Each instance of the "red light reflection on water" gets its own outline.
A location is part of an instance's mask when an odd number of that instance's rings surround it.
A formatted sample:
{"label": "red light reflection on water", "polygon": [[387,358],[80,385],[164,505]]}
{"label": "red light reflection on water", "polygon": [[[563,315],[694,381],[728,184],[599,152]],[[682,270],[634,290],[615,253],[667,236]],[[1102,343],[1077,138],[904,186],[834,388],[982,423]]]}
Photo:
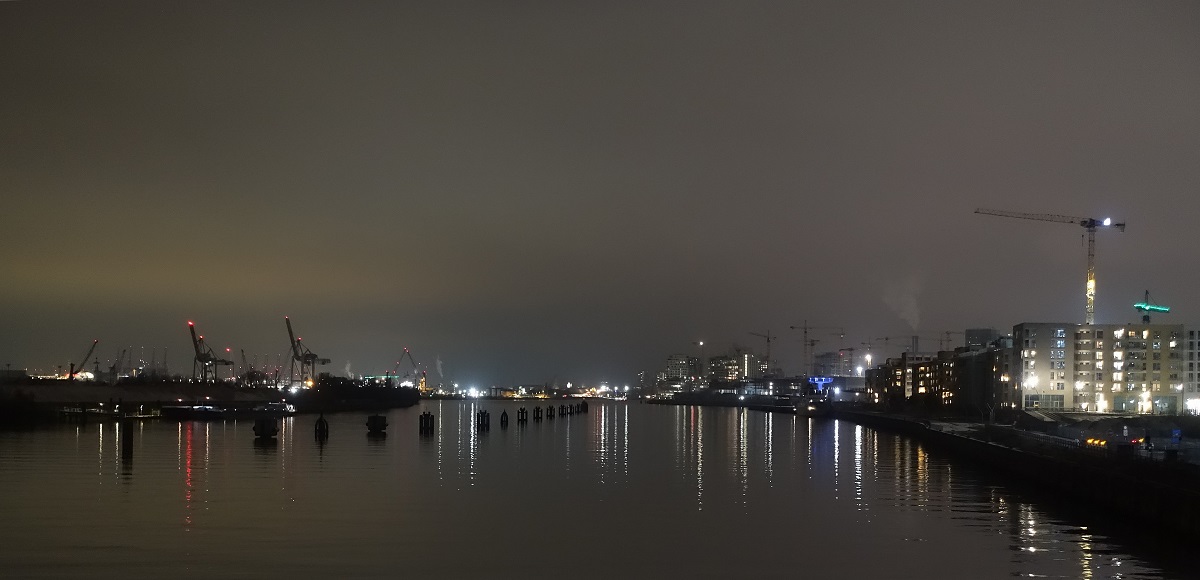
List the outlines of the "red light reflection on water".
{"label": "red light reflection on water", "polygon": [[193,424],[188,422],[186,428],[185,443],[186,441],[185,454],[185,512],[184,523],[185,531],[190,531],[190,527],[192,523],[192,495],[193,491],[192,474],[192,455],[193,433]]}

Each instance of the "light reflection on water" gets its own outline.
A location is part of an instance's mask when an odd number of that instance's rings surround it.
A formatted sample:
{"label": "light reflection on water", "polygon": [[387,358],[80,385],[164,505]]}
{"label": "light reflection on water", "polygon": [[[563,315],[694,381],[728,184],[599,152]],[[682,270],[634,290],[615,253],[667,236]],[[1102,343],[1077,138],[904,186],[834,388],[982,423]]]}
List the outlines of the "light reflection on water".
{"label": "light reflection on water", "polygon": [[[743,577],[748,561],[757,575],[819,577],[965,577],[1157,578],[1168,575],[1080,521],[1064,521],[1019,495],[907,439],[842,422],[742,410],[592,402],[590,413],[534,422],[517,424],[517,401],[428,401],[415,408],[391,411],[386,439],[367,439],[364,412],[328,415],[331,439],[321,444],[312,437],[312,415],[283,419],[275,443],[256,443],[247,421],[64,425],[33,432],[0,434],[0,518],[10,524],[0,531],[0,568],[15,576],[133,576],[282,575],[379,576],[421,573],[445,577],[473,574],[592,577],[615,575]],[[432,434],[417,436],[416,418],[425,409],[437,416]],[[475,412],[490,411],[491,429],[475,429]],[[502,411],[508,411],[509,428],[498,423]]]}

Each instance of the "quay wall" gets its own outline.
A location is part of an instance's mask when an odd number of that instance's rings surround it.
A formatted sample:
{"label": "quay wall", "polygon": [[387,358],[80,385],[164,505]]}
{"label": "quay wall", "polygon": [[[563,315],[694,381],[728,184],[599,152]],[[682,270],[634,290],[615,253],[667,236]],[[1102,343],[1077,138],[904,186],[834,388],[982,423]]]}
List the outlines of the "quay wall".
{"label": "quay wall", "polygon": [[279,391],[242,389],[220,383],[208,384],[166,381],[142,384],[107,385],[78,381],[54,381],[41,383],[0,385],[0,399],[27,399],[39,404],[58,405],[120,401],[127,404],[140,404],[164,402],[170,404],[181,399],[185,402],[201,401],[208,397],[211,401],[234,402],[256,402],[279,400]]}
{"label": "quay wall", "polygon": [[837,409],[834,417],[876,429],[910,436],[931,448],[944,450],[1002,473],[1053,491],[1070,502],[1101,509],[1104,516],[1154,527],[1156,532],[1173,532],[1194,535],[1200,532],[1200,466],[1181,462],[1166,462],[1101,454],[1084,449],[1071,449],[1060,446],[1020,443],[1012,427],[990,426],[970,435],[940,430],[933,424],[903,417]]}

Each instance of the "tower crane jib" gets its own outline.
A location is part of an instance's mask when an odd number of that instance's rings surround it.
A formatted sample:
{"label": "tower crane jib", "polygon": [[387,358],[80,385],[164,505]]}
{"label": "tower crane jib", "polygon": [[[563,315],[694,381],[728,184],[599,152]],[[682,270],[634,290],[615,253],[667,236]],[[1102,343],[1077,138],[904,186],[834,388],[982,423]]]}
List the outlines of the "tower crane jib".
{"label": "tower crane jib", "polygon": [[1085,310],[1085,323],[1089,325],[1094,324],[1094,307],[1096,291],[1095,266],[1095,234],[1098,228],[1113,229],[1123,232],[1126,226],[1124,222],[1116,223],[1110,218],[1086,218],[1056,214],[1029,213],[987,209],[980,208],[974,211],[978,214],[1012,218],[1074,224],[1085,228],[1087,235],[1087,278],[1085,288],[1086,305]]}

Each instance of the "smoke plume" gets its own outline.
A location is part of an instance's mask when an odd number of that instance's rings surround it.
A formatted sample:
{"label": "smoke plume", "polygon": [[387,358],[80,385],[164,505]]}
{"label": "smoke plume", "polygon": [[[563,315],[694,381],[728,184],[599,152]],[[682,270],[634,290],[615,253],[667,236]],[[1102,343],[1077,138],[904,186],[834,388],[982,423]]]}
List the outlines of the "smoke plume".
{"label": "smoke plume", "polygon": [[918,330],[920,319],[920,313],[918,303],[918,298],[923,286],[922,281],[915,275],[911,275],[906,278],[886,285],[884,289],[882,298],[886,305],[899,317],[908,323],[913,331]]}

